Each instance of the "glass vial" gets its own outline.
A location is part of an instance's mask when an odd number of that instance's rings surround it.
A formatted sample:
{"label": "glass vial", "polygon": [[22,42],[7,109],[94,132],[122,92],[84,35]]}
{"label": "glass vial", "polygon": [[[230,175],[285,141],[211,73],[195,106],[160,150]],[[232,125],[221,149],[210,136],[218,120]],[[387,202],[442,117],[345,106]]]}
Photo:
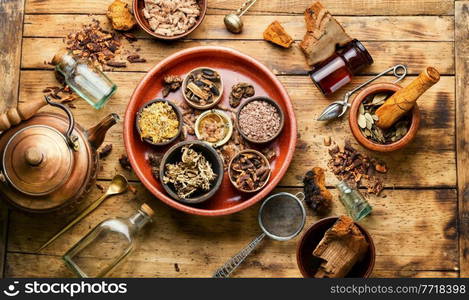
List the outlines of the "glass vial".
{"label": "glass vial", "polygon": [[67,49],[62,49],[53,58],[52,62],[55,66],[56,71],[63,75],[68,86],[76,93],[96,109],[102,108],[107,102],[117,89],[117,86],[101,71],[94,66],[88,61],[84,59],[80,59],[74,56]]}
{"label": "glass vial", "polygon": [[372,207],[359,191],[356,190],[349,187],[346,182],[342,181],[336,185],[339,191],[339,197],[342,203],[345,207],[348,213],[355,221],[359,221],[368,215],[372,212]]}
{"label": "glass vial", "polygon": [[351,82],[353,75],[355,74],[363,68],[372,64],[373,60],[371,56],[362,43],[355,39],[347,44],[341,49],[335,53],[325,61],[315,65],[310,73],[310,77],[315,84],[321,91],[324,95],[329,96],[350,82]]}
{"label": "glass vial", "polygon": [[147,223],[152,221],[153,211],[148,205],[143,204],[136,214],[127,219],[119,218],[114,218],[106,220],[98,225],[67,252],[63,257],[67,266],[79,276],[83,278],[90,278],[103,277],[110,273],[113,269],[129,255],[135,247],[135,241],[136,235]]}

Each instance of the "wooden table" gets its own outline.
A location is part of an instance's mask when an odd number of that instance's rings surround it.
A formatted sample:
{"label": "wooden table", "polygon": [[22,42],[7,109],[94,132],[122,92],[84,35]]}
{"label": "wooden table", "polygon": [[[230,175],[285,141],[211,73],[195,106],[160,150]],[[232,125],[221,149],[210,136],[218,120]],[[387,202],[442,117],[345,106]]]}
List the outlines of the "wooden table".
{"label": "wooden table", "polygon": [[[377,277],[469,277],[469,126],[466,122],[469,111],[468,69],[469,65],[469,1],[437,0],[382,0],[378,1],[348,0],[324,0],[323,2],[344,26],[350,35],[361,40],[373,55],[375,63],[356,78],[349,88],[397,63],[407,64],[411,75],[403,84],[407,83],[428,65],[435,66],[443,75],[440,82],[419,101],[423,118],[421,128],[415,141],[404,150],[384,155],[375,155],[388,163],[390,170],[386,177],[386,198],[374,197],[370,199],[375,212],[362,223],[372,233],[377,249],[376,263],[373,275]],[[61,262],[61,255],[104,218],[128,216],[143,202],[148,202],[156,211],[155,221],[142,235],[143,240],[138,249],[112,276],[122,277],[206,277],[259,233],[256,216],[258,205],[231,216],[212,218],[187,215],[169,207],[150,195],[132,174],[121,169],[117,160],[125,151],[122,139],[122,123],[110,131],[104,143],[113,143],[114,151],[104,162],[98,182],[105,187],[115,173],[124,173],[139,191],[107,200],[100,208],[39,255],[33,252],[66,222],[67,218],[55,216],[28,216],[20,212],[3,209],[0,219],[2,223],[0,255],[4,277],[67,277],[73,275]],[[217,45],[235,48],[258,59],[276,73],[291,95],[298,122],[299,139],[294,160],[278,190],[297,191],[301,188],[303,173],[315,166],[326,167],[328,155],[322,139],[330,135],[337,142],[352,138],[346,120],[327,125],[313,120],[330,101],[321,95],[307,76],[307,66],[297,43],[289,50],[280,49],[262,40],[263,29],[274,20],[279,20],[298,42],[305,32],[302,13],[312,0],[260,0],[244,18],[245,26],[243,34],[233,36],[223,27],[223,15],[240,6],[242,0],[210,0],[208,14],[202,25],[186,40],[169,44],[157,41],[139,31],[137,45],[148,62],[107,73],[119,86],[118,92],[102,111],[95,111],[83,101],[76,101],[77,108],[73,112],[78,122],[87,128],[112,111],[122,116],[134,87],[149,69],[163,58],[179,50],[200,45]],[[0,89],[4,107],[41,96],[44,87],[57,85],[51,66],[47,64],[57,50],[63,46],[63,36],[96,18],[109,27],[104,13],[112,0],[27,0],[1,0],[0,29],[11,34],[0,36],[0,71],[4,81]],[[300,277],[296,264],[296,239],[289,242],[267,241],[235,274],[240,277]],[[333,189],[335,197],[333,215],[345,213]],[[327,173],[327,184],[332,187],[336,181],[332,173]],[[319,219],[308,212],[307,227]],[[90,201],[102,194],[96,187],[89,196]],[[334,97],[338,99],[343,95],[343,91]]]}

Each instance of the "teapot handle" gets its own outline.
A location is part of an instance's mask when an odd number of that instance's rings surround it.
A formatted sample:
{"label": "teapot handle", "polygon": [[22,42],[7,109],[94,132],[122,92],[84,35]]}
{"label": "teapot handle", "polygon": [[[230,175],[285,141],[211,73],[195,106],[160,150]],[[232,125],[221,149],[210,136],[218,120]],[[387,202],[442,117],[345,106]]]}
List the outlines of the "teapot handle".
{"label": "teapot handle", "polygon": [[77,151],[79,147],[78,140],[78,138],[71,133],[73,132],[75,125],[75,121],[72,113],[69,108],[64,105],[63,104],[51,101],[51,100],[49,96],[44,96],[47,103],[52,106],[57,107],[61,109],[65,112],[67,116],[69,121],[68,128],[65,135],[68,143],[74,151]]}

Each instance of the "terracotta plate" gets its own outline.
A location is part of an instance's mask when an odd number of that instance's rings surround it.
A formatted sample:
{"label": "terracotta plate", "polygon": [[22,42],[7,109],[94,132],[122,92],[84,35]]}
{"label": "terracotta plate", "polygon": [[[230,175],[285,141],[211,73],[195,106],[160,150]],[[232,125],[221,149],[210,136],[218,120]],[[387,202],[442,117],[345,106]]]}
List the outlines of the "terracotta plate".
{"label": "terracotta plate", "polygon": [[[295,148],[297,137],[297,130],[296,121],[291,102],[286,90],[273,74],[262,64],[250,57],[232,49],[220,47],[195,47],[175,53],[162,61],[148,72],[136,88],[128,105],[125,116],[124,133],[124,138],[126,150],[133,169],[146,188],[159,199],[171,206],[182,211],[198,215],[216,216],[231,214],[247,208],[266,197],[275,187],[283,177],[291,161]],[[253,84],[257,96],[267,96],[278,102],[285,114],[285,121],[284,128],[281,134],[272,144],[279,156],[271,163],[273,171],[270,181],[265,188],[254,194],[241,194],[231,185],[226,171],[221,188],[212,198],[205,202],[194,205],[184,204],[170,198],[165,192],[159,181],[152,176],[151,169],[146,158],[150,152],[161,153],[168,149],[171,145],[164,148],[153,146],[141,141],[135,126],[135,119],[137,111],[146,102],[153,99],[162,97],[162,78],[166,75],[178,75],[183,77],[191,70],[198,67],[209,67],[218,71],[224,82],[224,90],[221,103],[227,107],[230,92],[233,85],[240,82],[247,82]],[[177,101],[184,101],[181,90],[169,95],[167,99]]]}

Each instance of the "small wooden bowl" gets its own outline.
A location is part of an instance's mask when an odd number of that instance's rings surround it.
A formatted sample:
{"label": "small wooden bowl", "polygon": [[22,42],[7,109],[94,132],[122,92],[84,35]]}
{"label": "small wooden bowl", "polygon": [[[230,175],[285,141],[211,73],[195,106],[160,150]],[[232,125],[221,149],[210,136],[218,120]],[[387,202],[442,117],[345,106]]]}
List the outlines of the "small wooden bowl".
{"label": "small wooden bowl", "polygon": [[[211,198],[217,191],[220,187],[223,180],[224,174],[223,162],[218,154],[213,147],[202,141],[184,141],[175,145],[168,150],[163,157],[160,164],[160,182],[167,193],[174,199],[183,203],[190,204],[194,204],[203,202]],[[173,164],[179,162],[182,155],[181,148],[187,145],[192,145],[191,148],[203,155],[211,165],[213,170],[217,177],[210,190],[208,191],[199,191],[194,193],[192,197],[183,199],[179,197],[170,184],[163,183],[163,178],[165,174],[165,168],[166,164]]]}
{"label": "small wooden bowl", "polygon": [[172,36],[167,36],[156,34],[151,28],[148,22],[144,16],[142,11],[145,6],[144,0],[133,0],[132,5],[133,3],[133,14],[138,24],[145,32],[154,37],[158,39],[164,40],[171,41],[183,38],[191,33],[201,24],[205,17],[207,10],[207,6],[208,0],[198,0],[197,2],[201,10],[201,13],[197,20],[196,24],[187,31],[181,34]]}
{"label": "small wooden bowl", "polygon": [[388,144],[382,144],[376,143],[366,137],[361,131],[358,124],[358,119],[359,107],[366,97],[373,94],[385,92],[396,92],[402,88],[399,85],[391,83],[377,83],[369,86],[361,91],[355,98],[352,103],[349,118],[349,124],[352,132],[357,141],[366,148],[373,151],[384,152],[390,152],[398,150],[404,147],[414,139],[417,133],[420,123],[420,118],[421,120],[419,109],[417,104],[413,107],[410,127],[406,135],[396,142]]}
{"label": "small wooden bowl", "polygon": [[[284,126],[285,118],[284,113],[280,106],[279,106],[277,102],[270,98],[266,97],[253,97],[243,102],[239,107],[236,113],[236,119],[235,121],[237,129],[239,133],[243,138],[252,143],[259,144],[263,144],[268,143],[272,141],[278,137],[282,131]],[[239,117],[240,113],[244,106],[253,101],[264,101],[269,103],[273,105],[277,110],[280,116],[280,127],[278,131],[274,136],[267,140],[262,141],[254,140],[245,135],[241,129],[239,123]]]}
{"label": "small wooden bowl", "polygon": [[[181,89],[182,91],[183,96],[186,102],[192,107],[196,109],[202,110],[206,110],[212,108],[218,104],[222,98],[223,92],[224,91],[223,80],[220,73],[217,71],[211,68],[207,67],[200,67],[190,71],[186,76],[183,81]],[[210,70],[216,73],[220,76],[220,85],[219,90],[220,94],[219,95],[213,102],[206,105],[200,105],[196,103],[195,103],[186,97],[185,92],[190,73],[191,74],[205,69]]]}
{"label": "small wooden bowl", "polygon": [[[168,145],[175,141],[180,135],[182,131],[183,127],[183,117],[181,112],[179,108],[174,103],[170,101],[165,99],[161,99],[157,98],[146,103],[141,107],[137,113],[136,119],[135,121],[135,125],[140,136],[142,140],[152,145],[157,146],[163,146]],[[179,123],[178,132],[174,137],[169,140],[165,142],[159,143],[155,143],[150,139],[141,137],[141,131],[138,124],[142,110],[146,107],[155,103],[158,102],[164,102],[170,105],[174,110],[177,116]]]}
{"label": "small wooden bowl", "polygon": [[[297,261],[298,267],[304,278],[313,278],[318,268],[321,263],[321,259],[315,257],[312,253],[324,236],[327,230],[331,228],[338,219],[338,217],[328,217],[320,220],[312,225],[303,235],[297,246]],[[371,274],[373,270],[375,262],[376,252],[374,244],[371,236],[362,226],[357,223],[355,223],[360,230],[364,235],[369,245],[368,251],[363,260],[356,263],[346,277],[349,278],[368,278]]]}
{"label": "small wooden bowl", "polygon": [[[266,186],[270,179],[272,171],[269,160],[263,154],[258,151],[251,149],[247,149],[237,153],[231,160],[228,166],[228,173],[231,184],[239,191],[243,192],[244,193],[253,193],[257,192]],[[253,190],[246,190],[239,187],[238,187],[234,178],[232,178],[231,171],[233,161],[239,156],[244,153],[254,153],[261,157],[269,168],[269,174],[264,184]]]}
{"label": "small wooden bowl", "polygon": [[205,142],[209,144],[213,147],[216,148],[221,146],[227,143],[230,139],[233,133],[233,127],[232,118],[225,113],[224,111],[216,109],[211,109],[213,110],[208,110],[199,115],[199,116],[196,120],[195,124],[194,129],[197,139],[202,140],[203,140],[202,136],[202,134],[199,129],[201,121],[206,117],[212,114],[216,114],[217,115],[221,118],[223,119],[227,133],[223,139],[214,143],[210,142],[204,140]]}

